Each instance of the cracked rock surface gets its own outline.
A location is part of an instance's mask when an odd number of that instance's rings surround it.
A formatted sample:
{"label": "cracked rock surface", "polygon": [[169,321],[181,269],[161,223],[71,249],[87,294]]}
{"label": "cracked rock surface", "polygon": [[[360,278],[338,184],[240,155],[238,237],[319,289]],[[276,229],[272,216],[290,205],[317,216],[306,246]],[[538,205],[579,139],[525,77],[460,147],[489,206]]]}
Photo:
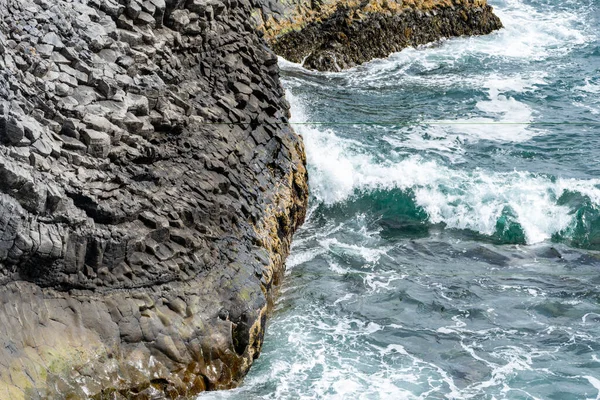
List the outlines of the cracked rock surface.
{"label": "cracked rock surface", "polygon": [[282,274],[292,235],[304,218],[308,193],[303,143],[287,124],[290,111],[278,78],[277,58],[257,35],[249,15],[258,7],[245,0],[0,0],[0,399],[75,398],[178,398],[203,391],[237,386],[260,351],[270,300]]}

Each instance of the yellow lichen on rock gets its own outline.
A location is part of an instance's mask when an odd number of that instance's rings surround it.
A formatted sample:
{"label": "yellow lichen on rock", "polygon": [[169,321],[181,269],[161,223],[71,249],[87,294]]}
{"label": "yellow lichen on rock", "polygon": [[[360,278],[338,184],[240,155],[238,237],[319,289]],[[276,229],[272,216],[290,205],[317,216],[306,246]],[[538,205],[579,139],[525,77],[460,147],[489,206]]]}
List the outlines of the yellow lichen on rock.
{"label": "yellow lichen on rock", "polygon": [[459,6],[464,3],[470,7],[481,7],[487,4],[487,0],[370,0],[366,3],[358,0],[328,0],[321,3],[318,8],[312,8],[304,3],[299,3],[286,14],[285,18],[277,20],[271,15],[265,19],[259,17],[258,29],[263,31],[265,39],[269,42],[292,31],[298,31],[312,23],[318,23],[324,21],[340,9],[346,9],[355,10],[354,15],[360,18],[369,14],[379,14],[392,15],[411,9],[425,11],[446,7]]}

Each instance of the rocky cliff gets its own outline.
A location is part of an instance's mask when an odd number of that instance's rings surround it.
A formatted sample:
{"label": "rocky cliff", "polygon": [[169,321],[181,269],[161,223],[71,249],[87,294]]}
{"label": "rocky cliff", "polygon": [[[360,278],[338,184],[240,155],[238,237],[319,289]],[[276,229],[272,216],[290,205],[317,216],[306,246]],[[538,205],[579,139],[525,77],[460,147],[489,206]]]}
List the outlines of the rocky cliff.
{"label": "rocky cliff", "polygon": [[312,0],[289,0],[280,2],[265,2],[254,12],[261,31],[276,53],[291,61],[303,64],[306,68],[324,71],[337,71],[353,67],[376,58],[383,58],[406,47],[416,46],[455,36],[487,34],[502,27],[502,23],[485,0]]}
{"label": "rocky cliff", "polygon": [[293,232],[303,221],[307,199],[307,182],[302,142],[287,125],[289,108],[278,80],[277,58],[259,38],[248,18],[256,6],[244,0],[0,0],[0,399],[176,398],[207,390],[237,386],[260,351],[270,299],[282,273]]}
{"label": "rocky cliff", "polygon": [[308,194],[303,141],[288,127],[289,110],[279,80],[277,58],[266,43],[286,58],[316,69],[336,71],[406,47],[457,34],[482,34],[502,26],[487,4],[455,0],[419,4],[372,0],[288,0],[0,0],[0,399],[116,399],[181,398],[206,390],[230,388],[238,385],[260,352],[268,309],[283,272],[292,234],[304,219]]}

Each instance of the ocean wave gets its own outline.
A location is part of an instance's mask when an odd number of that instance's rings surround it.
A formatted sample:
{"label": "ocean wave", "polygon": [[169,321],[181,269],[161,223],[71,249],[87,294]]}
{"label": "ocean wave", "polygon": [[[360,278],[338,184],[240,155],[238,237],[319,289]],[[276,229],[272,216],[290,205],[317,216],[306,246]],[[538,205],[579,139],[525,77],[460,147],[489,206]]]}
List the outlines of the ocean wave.
{"label": "ocean wave", "polygon": [[[470,230],[511,243],[538,243],[555,237],[561,240],[572,240],[575,245],[591,247],[599,246],[600,233],[596,233],[600,228],[600,180],[566,179],[524,171],[494,172],[481,169],[461,170],[415,155],[382,159],[358,142],[339,137],[332,129],[322,129],[308,125],[298,125],[297,130],[304,137],[310,171],[310,185],[313,197],[316,201],[328,206],[348,202],[377,191],[388,192],[390,202],[402,192],[409,211],[416,220],[423,219],[418,213],[425,213],[428,224],[444,224],[447,228]],[[288,93],[294,121],[306,121],[301,99],[295,97],[292,93]]]}

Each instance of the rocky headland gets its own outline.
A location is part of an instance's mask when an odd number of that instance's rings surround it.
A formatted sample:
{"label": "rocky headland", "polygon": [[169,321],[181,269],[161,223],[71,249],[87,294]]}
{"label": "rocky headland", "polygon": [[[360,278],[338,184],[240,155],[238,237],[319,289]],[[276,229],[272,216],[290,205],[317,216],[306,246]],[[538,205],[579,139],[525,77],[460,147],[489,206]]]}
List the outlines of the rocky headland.
{"label": "rocky headland", "polygon": [[[277,57],[267,44],[287,58],[317,69],[345,68],[403,47],[456,34],[484,33],[500,24],[485,4],[406,10],[390,13],[373,9],[362,22],[367,3],[354,5],[345,1],[287,3],[241,0],[0,0],[0,399],[118,399],[181,398],[207,390],[232,388],[240,383],[260,351],[270,305],[283,273],[292,235],[304,220],[308,194],[303,143],[288,125],[289,109],[279,79]],[[402,27],[392,26],[402,15],[411,16]],[[367,53],[363,39],[378,44]],[[442,27],[449,19],[456,22],[451,28]],[[410,30],[405,40],[393,41]],[[418,25],[431,22],[429,29]]]}
{"label": "rocky headland", "polygon": [[290,0],[263,7],[258,15],[260,29],[268,43],[275,52],[290,61],[302,64],[305,68],[323,71],[338,71],[350,68],[376,58],[384,58],[407,47],[422,45],[445,38],[467,35],[480,35],[487,34],[502,27],[502,23],[485,0]]}

